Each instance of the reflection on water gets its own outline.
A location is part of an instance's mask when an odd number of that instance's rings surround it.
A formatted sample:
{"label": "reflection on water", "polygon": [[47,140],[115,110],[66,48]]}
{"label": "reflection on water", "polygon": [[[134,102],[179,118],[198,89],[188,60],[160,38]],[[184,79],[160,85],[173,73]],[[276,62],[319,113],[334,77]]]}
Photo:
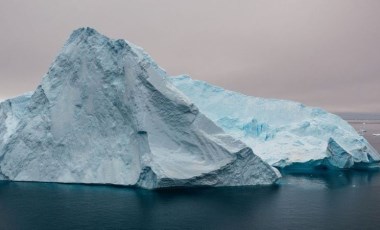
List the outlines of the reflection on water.
{"label": "reflection on water", "polygon": [[380,174],[376,172],[347,172],[331,173],[326,172],[315,174],[301,174],[287,175],[274,186],[264,187],[218,188],[170,189],[152,191],[125,187],[74,185],[36,183],[0,182],[0,229],[299,229],[302,225],[302,229],[380,229],[380,219],[377,214],[380,209]]}
{"label": "reflection on water", "polygon": [[360,186],[371,185],[374,180],[376,183],[380,181],[380,175],[379,171],[320,171],[322,172],[305,173],[289,173],[279,180],[278,184],[283,185],[290,185],[302,187],[308,189],[317,188],[328,189],[332,189],[348,187],[353,187]]}
{"label": "reflection on water", "polygon": [[[157,229],[380,229],[380,172],[344,171],[336,172],[324,171],[319,173],[295,174],[286,174],[275,186],[261,187],[170,189],[153,191],[122,187],[63,184],[7,182],[0,182],[0,229]],[[380,138],[368,137],[369,142],[378,150],[380,149]],[[370,132],[380,130],[379,126],[368,126]]]}

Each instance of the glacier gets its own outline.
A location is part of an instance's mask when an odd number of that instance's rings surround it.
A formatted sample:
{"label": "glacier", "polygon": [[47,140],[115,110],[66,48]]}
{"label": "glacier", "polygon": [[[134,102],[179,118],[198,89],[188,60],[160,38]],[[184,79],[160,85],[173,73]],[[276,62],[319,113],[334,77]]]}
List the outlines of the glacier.
{"label": "glacier", "polygon": [[284,171],[289,170],[342,169],[355,168],[376,169],[380,160],[380,155],[367,141],[364,137],[359,135],[352,126],[338,116],[318,108],[308,107],[300,103],[285,100],[267,99],[245,95],[215,86],[203,81],[195,80],[186,75],[168,77],[169,81],[194,102],[202,112],[219,126],[227,133],[251,147],[255,153],[268,163]]}
{"label": "glacier", "polygon": [[0,180],[126,185],[150,189],[177,186],[224,186],[271,185],[281,176],[278,170],[256,155],[249,146],[226,132],[216,124],[168,80],[168,76],[143,49],[123,39],[113,40],[90,28],[80,28],[73,32],[35,91],[0,103]]}

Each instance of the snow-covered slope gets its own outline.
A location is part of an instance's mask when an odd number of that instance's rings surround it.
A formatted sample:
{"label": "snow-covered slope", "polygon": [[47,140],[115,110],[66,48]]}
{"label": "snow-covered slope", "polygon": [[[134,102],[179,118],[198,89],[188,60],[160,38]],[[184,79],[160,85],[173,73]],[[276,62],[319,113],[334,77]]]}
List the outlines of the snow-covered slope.
{"label": "snow-covered slope", "polygon": [[41,84],[33,94],[29,94],[5,101],[0,104],[0,178],[19,181],[33,181],[79,183],[104,183],[124,185],[134,185],[146,188],[201,185],[224,186],[271,184],[279,178],[278,171],[259,158],[243,143],[226,134],[208,118],[178,90],[165,80],[166,75],[142,49],[124,40],[111,40],[88,27],[74,31],[44,78]]}
{"label": "snow-covered slope", "polygon": [[271,165],[282,168],[289,166],[305,168],[311,168],[322,166],[344,168],[369,166],[380,160],[380,156],[372,146],[345,121],[336,115],[326,112],[318,108],[307,107],[302,104],[290,101],[258,98],[244,95],[217,87],[202,81],[192,80],[188,75],[168,78],[174,85],[186,95],[199,107],[202,112],[219,126],[223,128],[225,132],[242,141],[252,148],[254,152]]}

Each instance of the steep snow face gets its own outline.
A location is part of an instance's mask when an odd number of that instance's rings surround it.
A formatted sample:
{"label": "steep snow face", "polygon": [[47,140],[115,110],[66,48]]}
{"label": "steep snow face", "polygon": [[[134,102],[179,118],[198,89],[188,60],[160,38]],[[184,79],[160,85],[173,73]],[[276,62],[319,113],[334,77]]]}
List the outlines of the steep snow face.
{"label": "steep snow face", "polygon": [[21,117],[23,116],[26,111],[26,107],[32,94],[33,93],[28,93],[18,97],[4,101],[5,102],[0,102],[0,146],[7,141],[11,134],[15,132]]}
{"label": "steep snow face", "polygon": [[258,98],[244,95],[217,87],[202,81],[192,80],[188,75],[168,78],[174,85],[186,95],[199,107],[202,112],[219,126],[223,128],[225,132],[242,141],[252,148],[255,153],[271,165],[282,168],[289,166],[302,164],[306,168],[324,165],[340,168],[349,168],[359,164],[371,164],[380,160],[380,156],[373,147],[346,122],[337,116],[317,108],[307,107],[302,104],[290,101]]}
{"label": "steep snow face", "polygon": [[28,95],[6,101],[0,104],[0,177],[11,180],[24,181],[91,183],[104,183],[124,185],[135,185],[147,188],[200,185],[227,186],[270,184],[280,177],[278,172],[258,157],[244,144],[228,135],[205,116],[181,93],[166,80],[166,73],[140,48],[124,40],[112,40],[89,28],[77,29],[71,36],[43,79],[42,83],[32,95]]}

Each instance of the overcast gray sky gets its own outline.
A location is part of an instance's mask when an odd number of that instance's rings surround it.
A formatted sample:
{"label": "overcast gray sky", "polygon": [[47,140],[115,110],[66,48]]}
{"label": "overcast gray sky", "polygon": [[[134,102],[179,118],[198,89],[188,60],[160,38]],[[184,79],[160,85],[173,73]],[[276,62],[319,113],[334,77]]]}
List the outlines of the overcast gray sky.
{"label": "overcast gray sky", "polygon": [[333,112],[380,112],[380,0],[374,0],[233,0],[194,0],[190,1],[178,0],[93,1],[81,0],[38,1],[0,0],[0,98],[6,98],[34,90],[72,31],[79,27],[89,26],[112,38],[124,38],[144,48],[170,75],[189,74],[194,78],[204,80],[232,90],[255,96],[296,100],[308,105],[321,107]]}

